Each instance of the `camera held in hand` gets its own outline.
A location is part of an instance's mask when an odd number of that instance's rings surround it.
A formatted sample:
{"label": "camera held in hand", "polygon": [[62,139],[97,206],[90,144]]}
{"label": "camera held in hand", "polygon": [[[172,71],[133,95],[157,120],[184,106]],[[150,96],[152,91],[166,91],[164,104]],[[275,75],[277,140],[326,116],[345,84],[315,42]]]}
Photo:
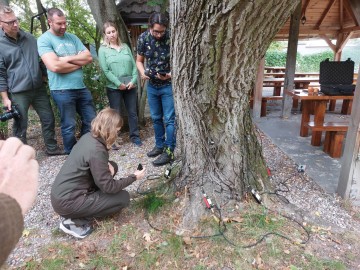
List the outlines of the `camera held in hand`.
{"label": "camera held in hand", "polygon": [[13,118],[17,118],[17,119],[21,117],[20,113],[16,104],[12,104],[14,105],[11,105],[11,110],[6,111],[6,112],[1,115],[0,116],[0,121],[3,122],[7,121],[8,120]]}
{"label": "camera held in hand", "polygon": [[147,68],[144,70],[144,75],[152,79],[156,78],[156,73],[154,73],[151,69]]}

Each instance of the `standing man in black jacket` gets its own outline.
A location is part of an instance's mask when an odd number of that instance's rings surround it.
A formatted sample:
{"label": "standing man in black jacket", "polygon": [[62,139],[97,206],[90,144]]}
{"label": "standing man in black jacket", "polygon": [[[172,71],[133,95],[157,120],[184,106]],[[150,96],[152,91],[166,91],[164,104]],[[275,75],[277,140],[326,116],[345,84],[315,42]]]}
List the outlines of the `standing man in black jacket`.
{"label": "standing man in black jacket", "polygon": [[26,134],[28,122],[28,110],[31,104],[39,116],[42,127],[42,133],[46,147],[46,153],[49,155],[59,155],[64,153],[59,148],[55,136],[55,123],[54,116],[46,89],[43,82],[43,74],[40,68],[36,39],[30,34],[23,31],[19,28],[19,22],[12,9],[3,5],[0,9],[0,21],[1,25],[0,34],[0,91],[4,107],[11,111],[12,105],[16,104],[21,117],[19,118],[14,117],[13,135],[19,138],[23,143],[27,144]]}

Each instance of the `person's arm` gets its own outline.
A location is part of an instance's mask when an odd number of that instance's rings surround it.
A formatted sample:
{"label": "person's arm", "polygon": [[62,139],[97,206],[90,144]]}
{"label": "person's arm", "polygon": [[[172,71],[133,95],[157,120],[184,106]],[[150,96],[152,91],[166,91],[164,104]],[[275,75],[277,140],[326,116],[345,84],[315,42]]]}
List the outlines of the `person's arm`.
{"label": "person's arm", "polygon": [[88,64],[92,62],[92,56],[89,50],[85,49],[87,50],[81,51],[76,55],[67,56],[63,57],[60,57],[60,59],[72,64],[80,66],[83,66]]}
{"label": "person's arm", "polygon": [[56,73],[70,73],[82,67],[79,65],[74,64],[70,63],[64,59],[66,57],[59,57],[54,53],[56,52],[47,52],[41,56],[41,58],[44,63],[49,70]]}
{"label": "person's arm", "polygon": [[22,233],[23,225],[23,216],[31,207],[36,197],[38,184],[39,170],[39,165],[35,158],[35,152],[33,148],[22,143],[18,138],[10,137],[6,141],[0,140],[0,216],[0,266],[6,259],[9,254],[16,244]]}
{"label": "person's arm", "polygon": [[148,79],[146,80],[150,79],[149,77],[144,74],[145,69],[144,66],[144,60],[145,60],[144,56],[137,54],[136,63],[137,68],[142,79]]}
{"label": "person's arm", "polygon": [[120,80],[117,78],[109,68],[106,62],[106,50],[104,47],[100,47],[98,53],[99,64],[101,69],[105,75],[108,80],[114,84],[119,87],[121,84]]}
{"label": "person's arm", "polygon": [[24,223],[20,205],[18,204],[16,200],[6,194],[0,193],[0,213],[1,217],[0,222],[0,267],[5,261],[17,243],[22,234],[23,228]]}
{"label": "person's arm", "polygon": [[0,91],[3,103],[3,106],[8,108],[10,111],[11,107],[11,101],[8,96],[7,89],[8,91],[7,78],[7,69],[6,67],[2,56],[0,56]]}
{"label": "person's arm", "polygon": [[105,153],[98,152],[92,156],[89,162],[90,170],[93,177],[95,183],[97,187],[105,193],[117,193],[125,188],[131,184],[138,179],[141,179],[144,175],[145,169],[136,172],[132,174],[127,177],[121,178],[118,180],[114,180],[113,176],[109,167],[108,158]]}

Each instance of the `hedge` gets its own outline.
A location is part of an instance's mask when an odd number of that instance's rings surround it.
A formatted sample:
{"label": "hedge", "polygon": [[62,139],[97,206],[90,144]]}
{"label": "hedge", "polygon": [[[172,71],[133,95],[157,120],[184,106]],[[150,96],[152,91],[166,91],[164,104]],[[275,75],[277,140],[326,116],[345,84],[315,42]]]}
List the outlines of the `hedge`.
{"label": "hedge", "polygon": [[[297,54],[296,67],[296,72],[319,72],[320,66],[320,62],[328,58],[332,60],[334,56],[333,52],[327,49],[326,51],[319,53],[304,55]],[[265,66],[286,66],[286,52],[274,50],[267,50],[265,57]],[[355,54],[351,51],[344,51],[342,55],[342,60],[347,60],[345,59],[351,58],[355,63],[355,72],[357,72],[359,67],[360,58],[360,54]]]}

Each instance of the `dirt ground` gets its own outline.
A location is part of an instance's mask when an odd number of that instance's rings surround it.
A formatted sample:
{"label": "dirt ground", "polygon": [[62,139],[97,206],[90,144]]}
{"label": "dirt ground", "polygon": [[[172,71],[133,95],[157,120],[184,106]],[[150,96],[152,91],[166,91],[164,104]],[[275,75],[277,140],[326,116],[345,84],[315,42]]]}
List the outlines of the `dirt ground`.
{"label": "dirt ground", "polygon": [[[241,202],[230,201],[212,212],[208,211],[196,227],[189,231],[183,231],[180,226],[183,214],[192,209],[187,209],[187,200],[191,199],[188,191],[183,189],[174,192],[172,183],[167,183],[166,189],[158,193],[159,201],[146,195],[135,194],[139,184],[146,185],[149,179],[130,187],[129,191],[135,196],[129,207],[113,217],[96,221],[94,233],[80,242],[58,231],[59,216],[53,212],[49,199],[51,184],[66,157],[48,157],[44,155],[39,123],[34,119],[29,128],[29,144],[38,150],[41,182],[37,203],[25,219],[26,230],[17,247],[10,256],[8,264],[1,269],[197,269],[219,269],[223,270],[238,269],[360,269],[360,209],[334,195],[325,193],[317,184],[304,173],[298,173],[294,162],[259,131],[264,157],[272,173],[273,190],[261,192],[264,204],[259,206],[250,195]],[[140,133],[145,145],[136,148],[130,143],[127,132],[120,137],[122,148],[119,152],[111,151],[111,158],[118,163],[121,174],[131,173],[140,161],[147,167],[147,175],[162,174],[164,169],[152,167],[151,160],[144,154],[153,148],[153,137],[152,126],[148,124]],[[158,211],[149,212],[148,204],[154,205],[154,200],[159,203]],[[178,149],[176,155],[181,159],[181,154]],[[202,205],[203,198],[197,198]]]}

